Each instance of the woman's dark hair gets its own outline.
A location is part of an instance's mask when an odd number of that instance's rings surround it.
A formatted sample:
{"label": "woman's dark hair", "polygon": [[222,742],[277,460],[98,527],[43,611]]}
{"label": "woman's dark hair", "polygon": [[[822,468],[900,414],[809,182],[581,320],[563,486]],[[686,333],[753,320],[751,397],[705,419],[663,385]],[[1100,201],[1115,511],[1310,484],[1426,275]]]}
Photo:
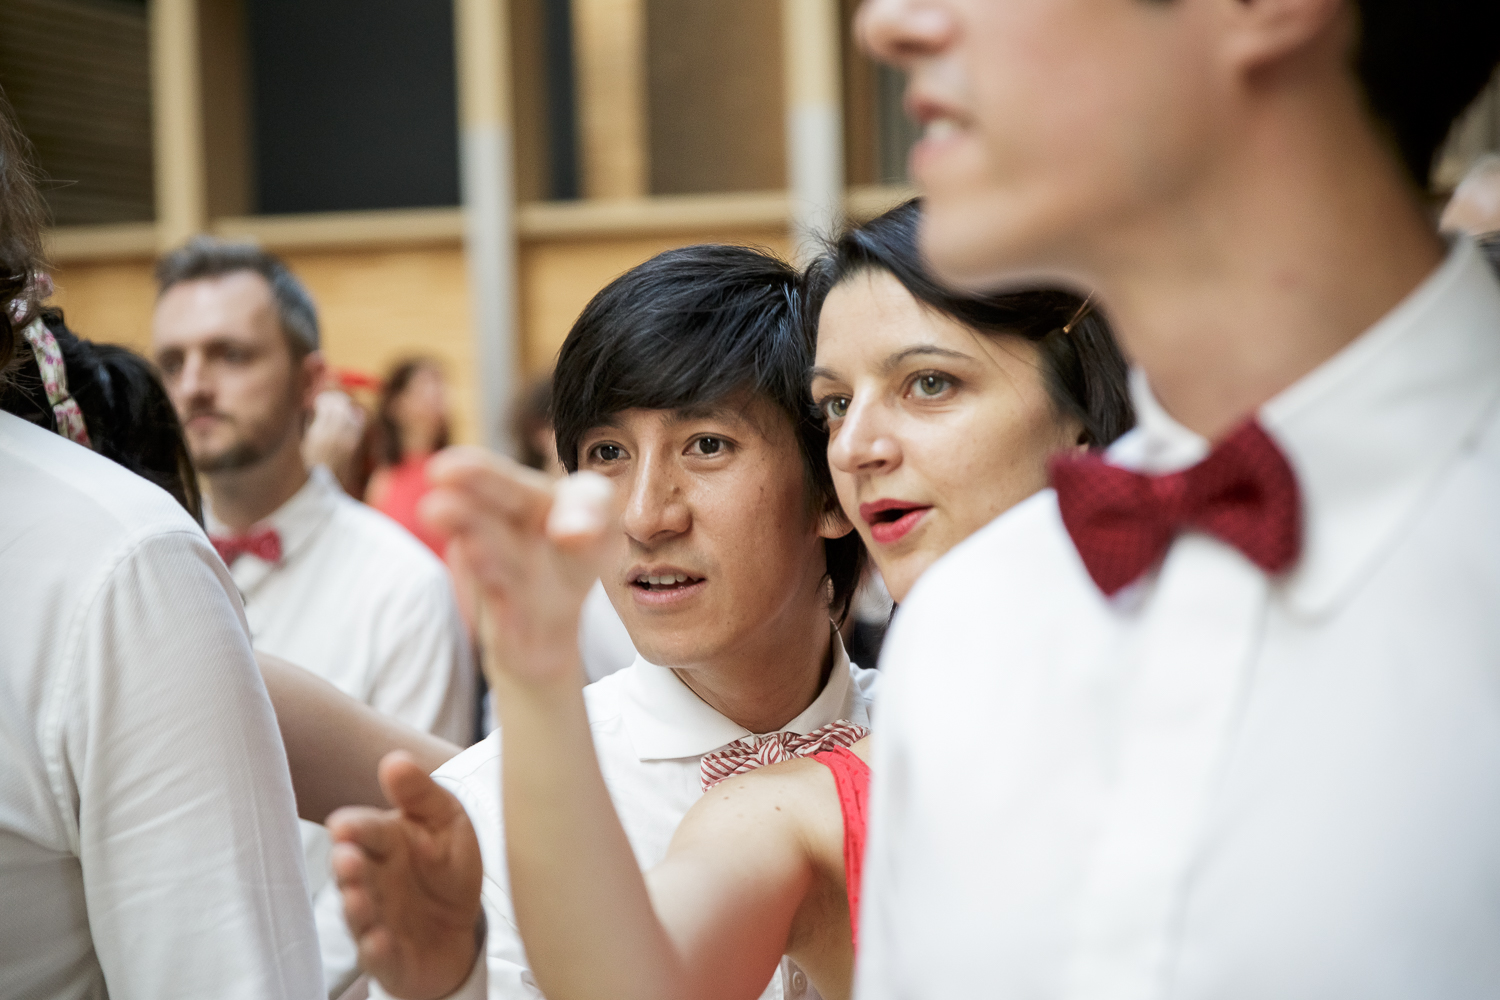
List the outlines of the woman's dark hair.
{"label": "woman's dark hair", "polygon": [[[0,92],[0,383],[15,352],[16,332],[28,321],[32,308],[29,298],[32,279],[42,268],[42,228],[47,217],[45,206],[35,186],[29,143],[17,128],[13,110]],[[19,324],[12,322],[12,306],[22,316]]]}
{"label": "woman's dark hair", "polygon": [[[39,316],[52,333],[63,358],[69,391],[82,412],[92,450],[168,491],[202,525],[202,505],[198,484],[177,414],[151,363],[122,346],[93,343],[76,336],[65,326],[61,310],[43,309]],[[58,432],[55,415],[46,393],[35,357],[19,337],[18,359],[8,380],[0,385],[0,408],[54,433]]]}
{"label": "woman's dark hair", "polygon": [[[578,444],[587,432],[628,409],[685,410],[715,406],[744,391],[768,400],[787,416],[796,430],[811,504],[819,511],[833,510],[837,502],[826,460],[827,434],[814,416],[805,375],[813,360],[802,334],[800,275],[792,266],[768,253],[746,247],[699,244],[662,253],[616,278],[587,304],[561,348],[553,378],[552,418],[560,460],[571,473],[579,466]],[[824,542],[827,576],[832,589],[831,612],[840,621],[846,616],[863,568],[865,552],[856,532]]]}
{"label": "woman's dark hair", "polygon": [[918,248],[920,199],[913,199],[865,224],[847,229],[806,271],[805,338],[814,354],[819,316],[827,295],[850,277],[879,270],[893,275],[917,301],[981,333],[1019,336],[1038,345],[1043,364],[1045,384],[1058,413],[1081,421],[1085,444],[1102,449],[1133,426],[1135,418],[1127,387],[1127,365],[1104,318],[1091,302],[1062,289],[1034,289],[983,296],[964,295],[940,286],[927,272]]}
{"label": "woman's dark hair", "polygon": [[1413,180],[1425,189],[1437,151],[1445,140],[1456,118],[1472,103],[1500,63],[1500,22],[1493,0],[1355,0],[1360,23],[1355,68],[1372,115],[1387,130]]}
{"label": "woman's dark hair", "polygon": [[[391,370],[383,382],[376,412],[376,450],[381,464],[399,465],[404,459],[401,429],[396,421],[393,410],[396,401],[406,390],[417,373],[425,369],[441,372],[441,365],[433,358],[417,357],[398,362]],[[445,419],[440,428],[433,450],[440,450],[450,444],[450,430]]]}

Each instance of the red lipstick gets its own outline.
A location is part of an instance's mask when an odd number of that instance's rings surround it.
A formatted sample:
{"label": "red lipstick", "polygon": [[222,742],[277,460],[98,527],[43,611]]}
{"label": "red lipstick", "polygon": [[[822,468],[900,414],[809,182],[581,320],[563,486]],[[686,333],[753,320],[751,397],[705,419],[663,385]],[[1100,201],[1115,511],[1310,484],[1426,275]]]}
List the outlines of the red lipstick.
{"label": "red lipstick", "polygon": [[861,505],[859,511],[861,518],[869,525],[872,539],[883,546],[897,543],[912,530],[932,508],[928,505],[893,499],[883,499]]}

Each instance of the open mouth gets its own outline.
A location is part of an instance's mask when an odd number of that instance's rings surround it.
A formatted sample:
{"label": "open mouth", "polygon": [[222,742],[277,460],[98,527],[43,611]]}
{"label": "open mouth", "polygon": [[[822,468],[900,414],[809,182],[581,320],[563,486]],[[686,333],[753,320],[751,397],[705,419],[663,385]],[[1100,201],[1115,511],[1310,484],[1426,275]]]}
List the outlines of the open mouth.
{"label": "open mouth", "polygon": [[657,574],[642,574],[631,581],[631,586],[649,593],[663,593],[684,590],[697,584],[703,582],[703,578],[697,578],[677,571]]}
{"label": "open mouth", "polygon": [[927,512],[931,510],[931,506],[893,500],[882,500],[861,505],[860,515],[870,526],[872,539],[881,544],[891,544],[899,540],[912,530]]}

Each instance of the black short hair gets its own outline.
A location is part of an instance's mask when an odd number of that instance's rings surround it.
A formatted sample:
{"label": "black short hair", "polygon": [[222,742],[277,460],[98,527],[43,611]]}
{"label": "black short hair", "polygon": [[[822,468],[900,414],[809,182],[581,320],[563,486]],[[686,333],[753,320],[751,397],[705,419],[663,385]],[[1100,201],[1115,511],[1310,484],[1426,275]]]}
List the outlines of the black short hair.
{"label": "black short hair", "polygon": [[[95,343],[78,337],[66,327],[61,310],[48,308],[38,314],[53,335],[63,360],[70,396],[79,404],[92,450],[166,490],[202,525],[202,505],[197,480],[177,414],[151,363],[123,346]],[[0,408],[57,434],[55,413],[48,399],[35,358],[22,340],[12,377],[0,385]]]}
{"label": "black short hair", "polygon": [[1359,19],[1359,40],[1354,66],[1373,117],[1387,130],[1414,182],[1426,189],[1436,154],[1456,118],[1472,103],[1500,64],[1500,14],[1492,0],[1354,0]]}
{"label": "black short hair", "polygon": [[866,224],[848,228],[807,268],[805,334],[811,352],[815,353],[818,319],[827,296],[833,289],[853,276],[879,270],[893,275],[917,301],[982,333],[1016,335],[1037,344],[1043,361],[1045,384],[1057,412],[1080,420],[1087,445],[1103,449],[1135,424],[1128,390],[1126,363],[1105,318],[1093,304],[1067,289],[1042,288],[985,295],[960,294],[935,282],[923,262],[918,245],[921,199],[912,199]]}
{"label": "black short hair", "polygon": [[258,274],[268,283],[272,292],[281,328],[294,357],[300,358],[320,348],[320,337],[317,310],[312,296],[301,282],[280,258],[251,243],[226,241],[207,236],[198,236],[160,259],[155,270],[159,297],[178,283],[217,277],[243,271]]}
{"label": "black short hair", "polygon": [[30,144],[18,128],[13,110],[0,91],[0,382],[14,354],[17,327],[12,326],[11,306],[15,304],[24,324],[32,308],[31,289],[34,277],[43,267],[42,231],[47,215],[45,206],[36,187]]}
{"label": "black short hair", "polygon": [[[795,426],[811,501],[820,512],[838,504],[826,460],[827,434],[814,413],[806,381],[812,359],[802,335],[800,276],[794,267],[767,252],[741,246],[697,245],[664,252],[616,278],[586,305],[561,348],[553,378],[552,418],[560,460],[571,473],[579,466],[578,444],[586,432],[628,409],[675,410],[714,405],[746,391],[772,402]],[[864,565],[865,551],[856,533],[824,542],[832,613],[840,620],[846,615]]]}

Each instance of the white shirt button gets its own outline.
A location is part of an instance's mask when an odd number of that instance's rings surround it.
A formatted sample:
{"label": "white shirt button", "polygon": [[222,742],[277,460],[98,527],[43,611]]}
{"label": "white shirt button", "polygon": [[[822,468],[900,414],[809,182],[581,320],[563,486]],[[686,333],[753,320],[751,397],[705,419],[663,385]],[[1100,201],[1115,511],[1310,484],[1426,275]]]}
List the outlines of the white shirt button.
{"label": "white shirt button", "polygon": [[805,992],[808,984],[806,975],[799,969],[795,969],[792,974],[791,981],[794,993],[801,994]]}

